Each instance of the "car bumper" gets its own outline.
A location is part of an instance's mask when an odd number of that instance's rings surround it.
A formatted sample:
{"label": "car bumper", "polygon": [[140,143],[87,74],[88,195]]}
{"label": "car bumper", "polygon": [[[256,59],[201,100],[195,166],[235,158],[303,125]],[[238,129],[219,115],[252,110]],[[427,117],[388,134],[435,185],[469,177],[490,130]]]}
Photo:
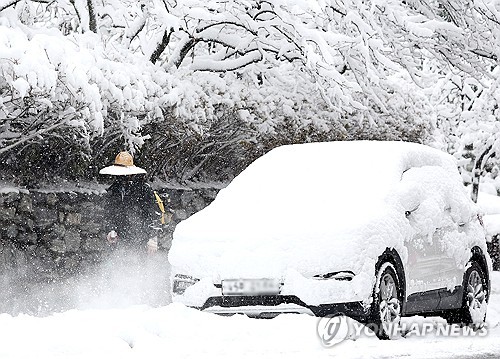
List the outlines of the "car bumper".
{"label": "car bumper", "polygon": [[351,302],[328,304],[324,304],[316,306],[308,305],[301,301],[298,297],[289,295],[274,295],[270,296],[218,296],[209,298],[202,307],[196,308],[203,311],[223,315],[244,314],[251,317],[268,318],[274,317],[280,314],[307,314],[313,316],[322,316],[339,314],[343,314],[358,320],[363,320],[368,314],[368,309],[360,302]]}
{"label": "car bumper", "polygon": [[[289,271],[282,279],[282,285],[278,293],[271,295],[257,295],[248,293],[242,294],[223,294],[221,279],[206,277],[199,280],[185,275],[174,275],[172,279],[172,300],[190,307],[203,308],[214,306],[226,307],[248,305],[276,305],[293,303],[308,308],[322,308],[331,304],[339,308],[345,303],[358,302],[369,303],[371,297],[373,285],[371,275],[360,274],[354,277],[351,281],[330,279],[321,280],[306,278],[295,272]],[[253,303],[247,303],[249,297]]]}
{"label": "car bumper", "polygon": [[264,306],[260,305],[252,306],[226,307],[216,306],[207,308],[203,311],[207,312],[222,315],[244,314],[250,317],[263,318],[271,318],[276,316],[280,314],[303,314],[314,315],[314,313],[308,308],[293,304],[282,304],[275,306]]}

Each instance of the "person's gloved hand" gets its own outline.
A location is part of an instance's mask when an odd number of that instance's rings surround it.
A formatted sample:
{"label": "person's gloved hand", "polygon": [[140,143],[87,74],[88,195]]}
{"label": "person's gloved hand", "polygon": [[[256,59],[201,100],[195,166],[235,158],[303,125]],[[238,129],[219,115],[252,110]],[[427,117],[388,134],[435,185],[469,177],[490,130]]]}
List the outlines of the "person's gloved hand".
{"label": "person's gloved hand", "polygon": [[116,231],[113,230],[108,233],[106,238],[108,242],[112,244],[112,243],[116,243],[118,240],[118,236],[116,232]]}
{"label": "person's gloved hand", "polygon": [[151,254],[157,252],[158,248],[158,241],[156,237],[149,239],[149,241],[147,243],[147,250],[148,254]]}

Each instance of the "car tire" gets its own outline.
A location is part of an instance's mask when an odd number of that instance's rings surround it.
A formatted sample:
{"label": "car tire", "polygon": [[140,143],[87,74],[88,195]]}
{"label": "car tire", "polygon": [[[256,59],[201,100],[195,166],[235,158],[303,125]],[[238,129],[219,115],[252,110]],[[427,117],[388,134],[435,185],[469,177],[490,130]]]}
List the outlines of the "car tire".
{"label": "car tire", "polygon": [[392,263],[388,262],[384,262],[380,267],[377,272],[375,288],[374,287],[370,319],[368,325],[380,339],[392,339],[398,336],[399,332],[399,325],[401,317],[402,305],[402,298],[399,278],[396,270]]}
{"label": "car tire", "polygon": [[477,262],[473,261],[470,264],[465,273],[463,283],[463,290],[462,304],[460,309],[451,311],[447,313],[446,318],[449,324],[454,324],[469,325],[475,329],[479,329],[484,325],[486,314],[486,310],[488,294],[487,280],[483,270]]}

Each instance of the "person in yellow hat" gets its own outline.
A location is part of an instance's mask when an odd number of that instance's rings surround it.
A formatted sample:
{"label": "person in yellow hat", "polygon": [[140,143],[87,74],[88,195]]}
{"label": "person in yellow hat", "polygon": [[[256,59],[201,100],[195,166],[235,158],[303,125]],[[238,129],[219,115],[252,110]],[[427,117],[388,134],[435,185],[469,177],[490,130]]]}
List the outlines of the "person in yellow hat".
{"label": "person in yellow hat", "polygon": [[158,213],[159,197],[145,181],[146,170],[134,165],[133,156],[126,151],[118,153],[113,164],[100,170],[99,174],[113,176],[115,180],[112,185],[108,188],[106,196],[107,202],[105,210],[105,224],[107,232],[107,242],[111,248],[123,247],[145,249],[150,253],[156,252],[158,248],[158,231],[161,230],[162,218]]}

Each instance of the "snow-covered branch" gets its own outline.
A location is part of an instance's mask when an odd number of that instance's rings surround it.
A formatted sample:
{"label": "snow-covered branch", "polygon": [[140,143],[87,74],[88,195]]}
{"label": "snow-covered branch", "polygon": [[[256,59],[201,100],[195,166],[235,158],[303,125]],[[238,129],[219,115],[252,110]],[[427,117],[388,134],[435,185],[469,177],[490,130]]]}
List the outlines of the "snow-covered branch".
{"label": "snow-covered branch", "polygon": [[[318,1],[258,0],[112,0],[108,1],[78,0],[47,2],[0,0],[0,126],[4,132],[2,156],[15,155],[14,151],[42,141],[34,133],[57,124],[54,117],[43,117],[48,107],[54,111],[75,110],[74,120],[41,135],[65,136],[64,129],[84,134],[72,141],[101,156],[115,146],[139,150],[142,145],[159,154],[150,141],[158,141],[158,146],[171,146],[163,140],[166,136],[176,143],[190,142],[190,146],[208,146],[189,149],[188,167],[175,167],[190,178],[219,167],[207,152],[211,149],[225,155],[242,156],[243,150],[234,149],[240,141],[261,150],[280,143],[347,138],[403,139],[423,142],[429,130],[446,134],[443,147],[457,153],[472,146],[474,159],[491,144],[499,154],[495,140],[499,132],[498,120],[500,37],[499,12],[492,2],[447,0],[390,1],[380,2],[353,0]],[[212,146],[211,132],[222,127],[241,141],[219,135],[229,147]],[[156,135],[154,128],[163,128],[169,135]],[[9,147],[23,136],[27,139],[19,146]],[[217,122],[224,114],[226,123]]]}
{"label": "snow-covered branch", "polygon": [[15,5],[22,0],[3,0],[1,1],[0,2],[0,12],[10,7]]}

